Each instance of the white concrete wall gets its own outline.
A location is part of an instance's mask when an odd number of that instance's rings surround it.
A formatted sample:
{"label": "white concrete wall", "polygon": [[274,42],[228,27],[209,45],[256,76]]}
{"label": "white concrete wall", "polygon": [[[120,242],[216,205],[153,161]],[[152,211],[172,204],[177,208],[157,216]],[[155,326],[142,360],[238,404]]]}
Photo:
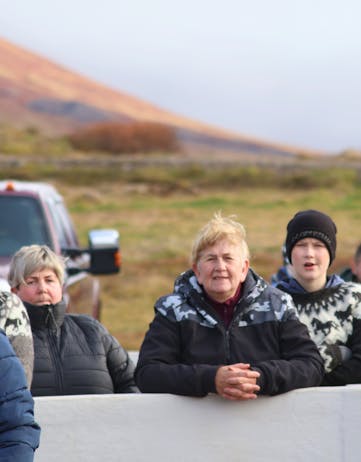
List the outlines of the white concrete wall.
{"label": "white concrete wall", "polygon": [[359,462],[361,458],[361,385],[343,387],[314,388],[297,390],[274,397],[261,397],[251,402],[229,402],[217,396],[198,398],[150,394],[100,395],[35,398],[35,416],[42,428],[41,443],[35,457],[35,462],[111,462],[115,461],[138,462],[267,462]]}

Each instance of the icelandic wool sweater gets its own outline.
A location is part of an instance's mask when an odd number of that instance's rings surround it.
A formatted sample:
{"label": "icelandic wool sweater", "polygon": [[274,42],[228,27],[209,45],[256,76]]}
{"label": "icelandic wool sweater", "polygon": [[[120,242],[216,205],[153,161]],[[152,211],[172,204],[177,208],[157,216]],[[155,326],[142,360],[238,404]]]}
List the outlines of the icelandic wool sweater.
{"label": "icelandic wool sweater", "polygon": [[0,292],[0,328],[3,329],[9,339],[16,354],[20,360],[24,368],[29,388],[32,380],[34,358],[33,341],[30,323],[26,309],[20,299],[14,293],[2,291],[4,292]]}
{"label": "icelandic wool sweater", "polygon": [[[343,281],[336,275],[329,277],[325,288],[315,292],[308,293],[293,279],[281,282],[278,287],[291,295],[296,306],[301,321],[306,325],[324,360],[325,374],[323,385],[342,385],[356,383],[361,383],[361,284]],[[345,356],[342,352],[348,349],[350,354]]]}
{"label": "icelandic wool sweater", "polygon": [[31,390],[33,396],[126,393],[133,393],[138,391],[134,381],[134,366],[127,352],[102,324],[90,316],[82,315],[66,314],[64,301],[54,305],[35,306],[24,302],[29,314],[33,334],[35,355],[33,379]]}
{"label": "icelandic wool sweater", "polygon": [[261,394],[276,395],[293,389],[319,385],[323,375],[323,363],[316,346],[311,340],[305,326],[299,321],[291,297],[268,284],[250,269],[242,287],[242,293],[237,304],[230,324],[227,328],[215,309],[207,302],[207,298],[193,271],[189,270],[181,275],[176,281],[173,294],[160,298],[155,305],[156,313],[141,347],[135,374],[137,384],[141,391],[151,393],[169,393],[194,396],[204,396],[209,393],[215,393],[215,376],[219,366],[241,362],[249,363],[252,369],[261,373],[258,382]]}

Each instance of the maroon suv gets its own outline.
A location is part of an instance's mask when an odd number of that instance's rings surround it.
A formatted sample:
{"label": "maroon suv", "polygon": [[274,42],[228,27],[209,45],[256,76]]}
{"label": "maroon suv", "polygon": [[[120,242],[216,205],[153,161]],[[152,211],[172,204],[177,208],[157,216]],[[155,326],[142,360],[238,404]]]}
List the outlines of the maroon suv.
{"label": "maroon suv", "polygon": [[11,257],[21,246],[35,244],[46,244],[58,254],[66,257],[66,268],[67,272],[64,290],[64,295],[68,300],[68,312],[89,314],[98,319],[100,315],[100,288],[98,279],[92,275],[117,273],[120,269],[121,261],[118,231],[110,229],[102,229],[92,230],[88,232],[89,248],[81,248],[72,222],[62,197],[52,185],[38,182],[27,182],[11,180],[0,181],[0,212],[1,216],[0,235],[0,288],[6,287],[6,280]]}

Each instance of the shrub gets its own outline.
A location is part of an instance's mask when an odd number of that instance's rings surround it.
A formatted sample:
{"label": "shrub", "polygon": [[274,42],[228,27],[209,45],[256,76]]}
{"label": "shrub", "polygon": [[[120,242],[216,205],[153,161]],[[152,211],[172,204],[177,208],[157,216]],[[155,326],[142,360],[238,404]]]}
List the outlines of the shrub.
{"label": "shrub", "polygon": [[175,130],[168,126],[157,123],[147,122],[132,122],[130,123],[103,123],[94,125],[80,130],[69,136],[69,141],[75,149],[87,151],[104,151],[114,153],[125,153],[148,152],[157,150],[168,151],[174,151],[177,147],[177,140]]}

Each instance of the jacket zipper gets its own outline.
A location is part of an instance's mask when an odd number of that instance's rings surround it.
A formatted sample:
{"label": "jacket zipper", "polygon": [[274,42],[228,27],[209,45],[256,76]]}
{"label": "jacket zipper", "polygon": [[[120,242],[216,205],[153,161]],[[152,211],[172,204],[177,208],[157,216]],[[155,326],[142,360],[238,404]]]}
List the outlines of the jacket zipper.
{"label": "jacket zipper", "polygon": [[210,312],[211,316],[217,320],[217,326],[220,330],[224,339],[225,358],[226,364],[231,364],[230,345],[230,338],[229,331],[233,322],[233,318],[231,321],[228,327],[226,327],[222,319],[220,318],[218,314],[208,302],[204,302],[202,298],[200,304],[201,306],[203,302],[207,305],[206,311]]}
{"label": "jacket zipper", "polygon": [[47,335],[50,348],[49,349],[54,366],[55,370],[56,388],[57,394],[63,394],[64,386],[63,376],[62,372],[61,361],[60,353],[58,345],[58,334],[59,330],[57,325],[55,319],[52,308],[49,308],[48,313],[49,311],[49,317],[51,317],[53,322],[55,325],[55,330],[48,328],[47,331]]}
{"label": "jacket zipper", "polygon": [[231,363],[230,352],[230,341],[229,328],[228,328],[226,329],[225,330],[225,347],[226,363],[229,364]]}

